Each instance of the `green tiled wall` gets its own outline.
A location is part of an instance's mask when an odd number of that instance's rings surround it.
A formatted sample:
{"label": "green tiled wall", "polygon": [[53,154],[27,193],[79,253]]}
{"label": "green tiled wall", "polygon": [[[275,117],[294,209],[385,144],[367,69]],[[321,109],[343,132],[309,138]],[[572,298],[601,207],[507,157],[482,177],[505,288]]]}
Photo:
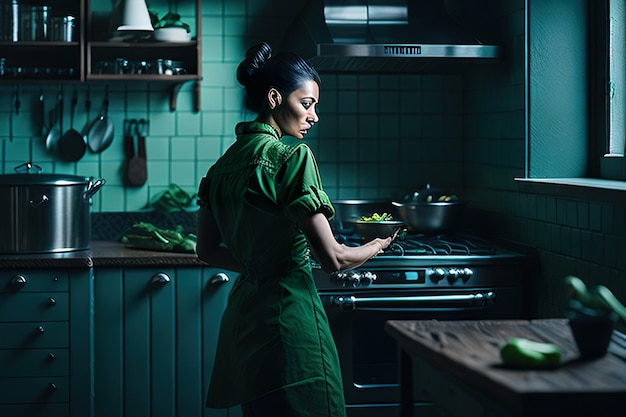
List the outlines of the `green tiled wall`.
{"label": "green tiled wall", "polygon": [[[525,277],[532,290],[534,315],[544,317],[562,317],[565,312],[566,292],[563,279],[567,275],[577,275],[591,286],[602,284],[610,288],[622,301],[626,302],[626,257],[626,202],[623,191],[610,191],[579,187],[519,185],[513,178],[524,178],[526,158],[525,79],[524,65],[525,59],[524,38],[525,4],[524,0],[509,0],[498,4],[496,9],[502,22],[503,37],[510,59],[506,65],[486,70],[476,71],[467,78],[464,133],[465,157],[464,171],[466,196],[472,201],[471,207],[477,211],[472,220],[476,229],[494,235],[523,242],[536,248],[541,265],[541,274]],[[550,91],[540,102],[548,104],[559,120],[567,120],[574,103]],[[560,170],[558,155],[542,155],[547,162],[543,170],[553,175]],[[573,5],[570,0],[561,0],[553,2],[537,2],[543,5],[570,10]],[[538,39],[530,42],[531,56],[534,48],[551,47],[555,43],[548,39]],[[535,73],[533,81],[541,84],[545,79]],[[559,78],[560,74],[548,74],[548,79]],[[554,9],[549,16],[563,16]],[[529,135],[538,130],[531,128]],[[542,112],[538,118],[547,116]],[[580,143],[572,139],[571,144]]]}
{"label": "green tiled wall", "polygon": [[[137,211],[145,207],[151,196],[175,183],[194,193],[203,174],[232,142],[235,123],[255,117],[242,108],[242,91],[235,81],[235,70],[249,45],[264,40],[277,45],[289,20],[299,11],[298,3],[285,0],[247,1],[222,1],[203,2],[202,33],[203,56],[200,112],[193,113],[192,84],[187,84],[181,89],[176,112],[170,112],[168,92],[155,83],[146,86],[109,83],[110,99],[109,115],[115,123],[115,137],[112,146],[101,154],[87,154],[78,163],[61,161],[45,149],[43,139],[37,136],[38,127],[33,125],[33,109],[41,86],[44,90],[47,108],[53,108],[57,85],[22,85],[19,90],[22,105],[19,114],[14,115],[13,141],[9,140],[9,117],[14,89],[9,86],[0,86],[0,129],[2,173],[12,172],[13,167],[27,161],[39,164],[48,172],[104,177],[108,184],[95,196],[93,210],[97,212]],[[427,182],[457,189],[461,187],[462,80],[459,75],[350,75],[322,74],[322,90],[319,110],[321,121],[307,139],[315,151],[327,190],[335,198],[391,198]],[[147,144],[148,180],[146,185],[138,188],[125,188],[121,174],[123,159],[122,121],[127,118],[144,118],[150,120]],[[103,85],[95,85],[89,90],[93,106],[89,114],[85,110],[86,86],[64,86],[66,106],[64,128],[69,127],[69,98],[76,87],[79,98],[74,127],[80,130],[100,113],[104,90]],[[263,23],[277,20],[281,23],[272,25]]]}
{"label": "green tiled wall", "polygon": [[[470,221],[481,231],[526,243],[538,249],[542,269],[540,275],[527,278],[534,287],[535,313],[541,316],[562,316],[564,299],[562,280],[565,274],[577,274],[591,283],[605,283],[625,301],[626,212],[623,195],[597,192],[566,194],[559,188],[541,190],[521,189],[513,179],[524,175],[526,157],[524,0],[493,1],[492,11],[499,18],[507,60],[499,66],[478,67],[465,75],[376,75],[322,74],[320,121],[307,139],[316,153],[326,188],[333,198],[389,198],[427,182],[450,188],[472,201],[469,206],[479,214]],[[111,84],[111,115],[117,128],[114,144],[102,154],[88,154],[78,163],[64,163],[47,153],[32,123],[32,109],[40,86],[21,86],[20,92],[22,103],[19,115],[13,115],[14,137],[9,141],[9,114],[14,90],[8,86],[0,87],[0,148],[1,173],[11,172],[14,166],[29,160],[42,165],[47,171],[104,177],[108,183],[95,197],[94,210],[102,212],[138,211],[146,205],[150,197],[174,182],[193,193],[205,171],[233,141],[234,124],[253,117],[242,109],[242,93],[233,76],[246,48],[261,39],[277,44],[302,3],[285,0],[224,0],[203,2],[203,71],[201,112],[193,114],[191,85],[182,89],[176,112],[169,112],[169,95],[152,84],[149,90]],[[150,118],[150,128],[147,146],[149,178],[146,186],[136,189],[124,188],[120,175],[122,159],[121,123],[125,117]],[[78,110],[74,127],[81,129],[100,109],[102,86],[94,86],[91,92],[94,106],[90,114]],[[49,108],[57,86],[45,86]],[[84,102],[85,88],[80,86],[79,97]]]}

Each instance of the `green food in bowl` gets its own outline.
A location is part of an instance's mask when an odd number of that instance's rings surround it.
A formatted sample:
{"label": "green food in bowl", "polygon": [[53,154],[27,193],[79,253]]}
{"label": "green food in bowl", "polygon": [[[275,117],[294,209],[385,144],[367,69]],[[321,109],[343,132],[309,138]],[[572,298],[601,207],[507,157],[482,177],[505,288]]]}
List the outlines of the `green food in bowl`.
{"label": "green food in bowl", "polygon": [[380,214],[375,212],[370,216],[361,216],[360,220],[358,221],[365,222],[374,222],[391,221],[393,220],[393,216],[389,213],[384,212],[386,213]]}

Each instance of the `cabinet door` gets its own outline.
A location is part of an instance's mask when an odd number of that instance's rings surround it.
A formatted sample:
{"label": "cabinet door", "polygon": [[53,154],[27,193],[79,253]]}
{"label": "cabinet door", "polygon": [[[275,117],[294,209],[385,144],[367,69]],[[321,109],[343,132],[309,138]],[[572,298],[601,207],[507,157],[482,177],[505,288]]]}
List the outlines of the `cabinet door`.
{"label": "cabinet door", "polygon": [[[176,338],[174,322],[174,297],[175,273],[173,268],[155,270],[139,268],[109,268],[95,271],[94,361],[95,395],[96,416],[125,416],[142,417],[174,415],[175,387],[174,383],[175,367],[174,349]],[[151,282],[159,273],[170,278],[170,282]]]}
{"label": "cabinet door", "polygon": [[[203,271],[203,302],[202,343],[204,346],[204,354],[203,369],[204,375],[202,395],[203,395],[203,406],[214,364],[214,360],[216,351],[220,325],[222,316],[227,304],[228,296],[232,288],[234,281],[238,275],[231,272],[226,272],[213,268],[205,268]],[[210,409],[204,408],[205,412],[204,417],[241,417],[241,407],[237,406],[226,410]]]}
{"label": "cabinet door", "polygon": [[193,417],[226,415],[226,410],[208,410],[203,406],[215,348],[217,330],[235,274],[200,267],[180,267],[176,268],[105,268],[95,271],[94,365],[95,369],[95,413],[96,417],[120,416],[135,417],[184,416]]}

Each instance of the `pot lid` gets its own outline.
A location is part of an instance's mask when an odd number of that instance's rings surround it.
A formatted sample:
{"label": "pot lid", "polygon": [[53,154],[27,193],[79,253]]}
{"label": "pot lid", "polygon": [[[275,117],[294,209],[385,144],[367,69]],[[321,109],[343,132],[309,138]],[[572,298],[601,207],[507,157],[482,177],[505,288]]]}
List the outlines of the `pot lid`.
{"label": "pot lid", "polygon": [[41,173],[37,174],[0,174],[0,186],[18,186],[41,185],[55,185],[59,186],[64,185],[85,185],[92,181],[92,178],[74,175],[64,174],[46,174]]}

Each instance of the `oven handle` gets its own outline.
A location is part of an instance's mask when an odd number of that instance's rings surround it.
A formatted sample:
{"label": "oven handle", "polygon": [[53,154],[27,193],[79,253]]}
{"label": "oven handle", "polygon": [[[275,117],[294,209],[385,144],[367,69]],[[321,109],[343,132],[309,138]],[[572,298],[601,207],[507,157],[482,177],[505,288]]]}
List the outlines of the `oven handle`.
{"label": "oven handle", "polygon": [[465,294],[433,295],[410,296],[360,297],[343,295],[331,297],[331,302],[343,310],[355,310],[360,307],[365,308],[376,308],[405,307],[418,308],[423,307],[438,308],[457,307],[461,306],[472,307],[484,307],[495,299],[496,295],[493,291]]}

